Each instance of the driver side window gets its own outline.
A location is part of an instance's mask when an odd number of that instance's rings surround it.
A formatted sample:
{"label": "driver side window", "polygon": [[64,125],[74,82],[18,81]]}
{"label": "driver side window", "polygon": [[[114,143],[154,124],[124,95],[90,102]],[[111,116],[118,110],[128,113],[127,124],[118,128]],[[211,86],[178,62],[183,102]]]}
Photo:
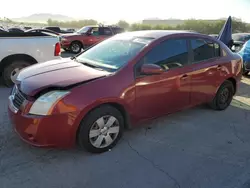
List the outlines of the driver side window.
{"label": "driver side window", "polygon": [[142,60],[144,65],[145,64],[155,64],[160,66],[164,69],[167,70],[173,68],[182,67],[188,64],[188,53],[187,40],[185,39],[169,39],[165,41],[154,47],[151,51],[146,54]]}
{"label": "driver side window", "polygon": [[94,27],[93,29],[92,27],[90,34],[94,36],[99,36],[100,35],[99,28],[98,27]]}

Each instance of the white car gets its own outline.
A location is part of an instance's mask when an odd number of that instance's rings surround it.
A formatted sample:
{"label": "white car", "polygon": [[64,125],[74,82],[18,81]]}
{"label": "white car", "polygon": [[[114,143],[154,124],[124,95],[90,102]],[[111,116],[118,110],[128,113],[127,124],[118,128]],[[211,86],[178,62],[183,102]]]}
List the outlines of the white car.
{"label": "white car", "polygon": [[1,33],[0,36],[0,76],[3,80],[3,83],[7,86],[12,86],[17,75],[21,69],[30,65],[38,63],[45,62],[50,60],[61,59],[61,53],[60,46],[59,37],[55,35],[50,35],[43,33]]}

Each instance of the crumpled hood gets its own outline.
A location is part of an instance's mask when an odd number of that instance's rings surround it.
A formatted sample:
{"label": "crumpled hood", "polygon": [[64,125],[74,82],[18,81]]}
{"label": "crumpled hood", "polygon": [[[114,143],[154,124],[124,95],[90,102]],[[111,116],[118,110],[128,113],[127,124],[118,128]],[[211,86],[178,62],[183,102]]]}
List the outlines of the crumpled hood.
{"label": "crumpled hood", "polygon": [[90,67],[84,65],[68,58],[58,60],[54,60],[30,66],[22,70],[19,74],[17,78],[17,83],[20,84],[20,88],[23,93],[29,96],[34,96],[39,92],[46,88],[55,87],[66,87],[78,83],[88,81],[106,76],[110,74],[109,72],[97,70]]}

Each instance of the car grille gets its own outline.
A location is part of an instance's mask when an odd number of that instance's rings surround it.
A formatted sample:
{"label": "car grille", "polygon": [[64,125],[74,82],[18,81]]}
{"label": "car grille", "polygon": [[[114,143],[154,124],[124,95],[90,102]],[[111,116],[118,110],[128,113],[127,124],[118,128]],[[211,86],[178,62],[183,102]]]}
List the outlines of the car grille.
{"label": "car grille", "polygon": [[26,98],[25,97],[19,90],[17,87],[18,86],[14,86],[12,93],[13,97],[13,105],[18,109],[20,109],[21,105],[22,105]]}

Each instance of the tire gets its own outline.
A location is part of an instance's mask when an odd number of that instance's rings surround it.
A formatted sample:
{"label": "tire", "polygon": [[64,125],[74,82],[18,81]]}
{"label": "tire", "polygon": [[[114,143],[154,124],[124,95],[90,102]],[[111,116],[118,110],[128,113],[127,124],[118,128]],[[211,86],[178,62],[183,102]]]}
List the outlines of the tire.
{"label": "tire", "polygon": [[243,74],[244,76],[248,76],[249,72],[250,71],[244,71]]}
{"label": "tire", "polygon": [[64,48],[62,49],[66,52],[70,52],[70,50],[66,48]]}
{"label": "tire", "polygon": [[[113,107],[109,105],[104,105],[97,108],[92,111],[85,117],[80,125],[77,136],[77,140],[78,144],[80,147],[85,149],[89,152],[94,153],[100,153],[105,152],[109,150],[115,146],[122,136],[123,135],[124,125],[124,119],[120,111]],[[106,130],[106,137],[105,135],[105,131],[104,129],[100,129],[96,121],[103,122],[99,120],[102,118],[104,117],[104,124],[102,124],[103,125],[108,122],[112,119],[114,118],[116,119],[113,124],[111,124],[110,128]],[[113,141],[110,144],[106,142],[111,140],[107,138],[112,138]],[[90,133],[90,132],[94,133],[91,138]],[[109,133],[112,132],[110,131],[115,132],[116,129],[116,133]],[[99,125],[101,125],[101,124],[100,122]],[[98,133],[99,135],[95,134]]]}
{"label": "tire", "polygon": [[2,80],[3,78],[3,83],[8,87],[12,87],[14,85],[14,81],[13,81],[16,77],[19,71],[24,68],[31,65],[32,63],[22,60],[16,60],[18,61],[14,61],[6,66],[5,67],[3,71]]}
{"label": "tire", "polygon": [[245,65],[243,65],[243,74],[242,72],[243,76],[248,76],[249,73],[250,72],[245,70]]}
{"label": "tire", "polygon": [[[230,105],[234,95],[235,89],[232,82],[227,80],[220,86],[220,87],[217,92],[215,97],[211,103],[209,105],[212,109],[220,111],[227,109],[229,105]],[[228,97],[225,97],[225,96],[228,91]],[[224,100],[221,99],[223,98]],[[224,95],[223,94],[224,91]],[[224,98],[222,97],[224,96]]]}
{"label": "tire", "polygon": [[82,48],[82,44],[80,42],[74,41],[76,42],[72,42],[70,46],[70,52],[75,53],[73,54],[77,54],[81,52]]}

